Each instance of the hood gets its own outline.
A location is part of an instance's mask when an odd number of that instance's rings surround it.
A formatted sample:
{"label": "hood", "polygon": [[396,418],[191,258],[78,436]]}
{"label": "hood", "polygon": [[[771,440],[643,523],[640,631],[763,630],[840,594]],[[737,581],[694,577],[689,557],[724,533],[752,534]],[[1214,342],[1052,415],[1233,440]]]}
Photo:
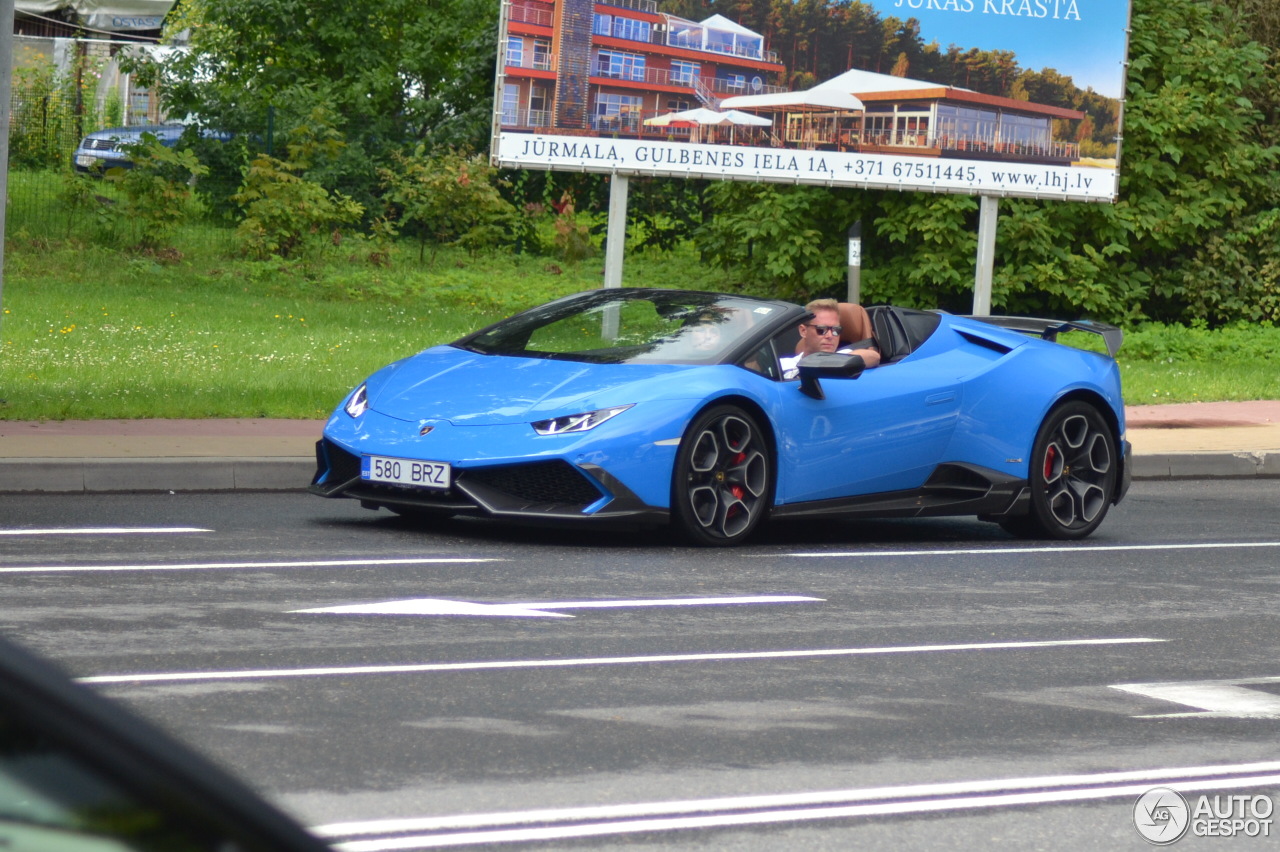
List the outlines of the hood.
{"label": "hood", "polygon": [[472,353],[450,346],[440,346],[424,351],[369,379],[370,406],[381,414],[406,421],[446,420],[455,425],[494,425],[528,422],[652,398],[656,393],[643,385],[662,383],[669,397],[671,374],[697,369],[678,365],[609,365]]}

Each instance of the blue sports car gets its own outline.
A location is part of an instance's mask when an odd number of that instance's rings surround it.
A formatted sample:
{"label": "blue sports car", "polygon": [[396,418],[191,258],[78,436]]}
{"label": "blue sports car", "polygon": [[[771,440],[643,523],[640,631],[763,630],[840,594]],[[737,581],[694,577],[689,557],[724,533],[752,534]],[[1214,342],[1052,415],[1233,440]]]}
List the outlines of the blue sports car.
{"label": "blue sports car", "polygon": [[[842,340],[879,349],[882,364],[868,370],[861,355],[819,352],[802,357],[796,379],[785,379],[779,359],[796,355],[799,326],[813,315],[788,302],[703,292],[622,288],[589,291],[559,299],[382,368],[354,389],[329,418],[317,447],[318,468],[310,491],[404,514],[468,514],[523,521],[649,525],[672,523],[698,545],[736,545],[767,519],[977,515],[1019,536],[1075,539],[1090,535],[1129,488],[1130,462],[1116,353],[1122,332],[1106,324],[1003,317],[968,317],[889,306],[840,305]],[[1072,330],[1100,334],[1108,354],[1059,344],[1056,336]]]}

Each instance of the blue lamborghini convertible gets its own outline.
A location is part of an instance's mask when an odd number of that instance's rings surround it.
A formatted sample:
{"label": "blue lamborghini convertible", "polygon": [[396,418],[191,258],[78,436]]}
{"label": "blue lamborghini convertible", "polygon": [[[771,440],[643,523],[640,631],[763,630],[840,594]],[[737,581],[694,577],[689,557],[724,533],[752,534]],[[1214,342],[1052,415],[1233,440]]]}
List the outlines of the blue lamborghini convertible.
{"label": "blue lamborghini convertible", "polygon": [[[817,353],[802,358],[796,379],[784,379],[779,359],[796,354],[799,326],[812,315],[791,303],[704,292],[625,288],[588,291],[554,301],[382,368],[355,388],[328,419],[319,443],[312,492],[406,514],[466,514],[525,521],[643,525],[672,523],[698,545],[733,545],[767,519],[977,515],[1019,536],[1073,539],[1090,535],[1127,490],[1131,475],[1119,373],[1114,357],[1122,332],[1106,324],[1003,317],[966,317],[887,306],[840,305],[844,339],[880,350],[882,364],[868,370],[859,354]],[[1107,353],[1062,345],[1056,338],[1069,330],[1098,334]]]}

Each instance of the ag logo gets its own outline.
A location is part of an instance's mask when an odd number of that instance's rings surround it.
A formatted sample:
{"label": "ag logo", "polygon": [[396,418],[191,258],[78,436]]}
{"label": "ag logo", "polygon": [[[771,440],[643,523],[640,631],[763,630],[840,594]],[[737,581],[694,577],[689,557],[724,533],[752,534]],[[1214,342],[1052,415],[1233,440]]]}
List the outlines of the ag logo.
{"label": "ag logo", "polygon": [[1133,817],[1135,826],[1144,839],[1155,845],[1167,845],[1176,842],[1186,834],[1190,821],[1190,809],[1184,797],[1176,791],[1168,788],[1154,788],[1141,795],[1134,806]]}

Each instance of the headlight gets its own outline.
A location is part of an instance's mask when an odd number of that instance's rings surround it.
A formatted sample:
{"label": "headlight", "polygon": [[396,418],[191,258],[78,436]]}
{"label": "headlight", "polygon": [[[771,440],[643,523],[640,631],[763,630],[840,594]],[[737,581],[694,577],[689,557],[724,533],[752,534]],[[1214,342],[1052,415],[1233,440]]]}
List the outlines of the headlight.
{"label": "headlight", "polygon": [[364,413],[369,407],[367,393],[367,384],[362,384],[349,399],[344,408],[347,414],[353,418],[358,417]]}
{"label": "headlight", "polygon": [[534,430],[540,435],[555,435],[569,433],[584,432],[592,429],[631,407],[631,404],[539,421],[532,423]]}

